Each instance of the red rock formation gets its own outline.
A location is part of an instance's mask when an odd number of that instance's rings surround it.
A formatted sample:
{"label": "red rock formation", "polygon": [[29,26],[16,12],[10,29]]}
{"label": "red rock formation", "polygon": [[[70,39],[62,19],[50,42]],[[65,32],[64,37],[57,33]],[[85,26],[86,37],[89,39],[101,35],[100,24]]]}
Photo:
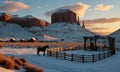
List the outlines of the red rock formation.
{"label": "red rock formation", "polygon": [[45,27],[49,25],[49,23],[43,20],[33,17],[29,15],[24,17],[20,17],[17,15],[12,16],[6,13],[0,13],[0,21],[5,23],[6,22],[14,23],[18,24],[23,27],[33,27],[31,26],[38,27]]}
{"label": "red rock formation", "polygon": [[5,13],[0,13],[0,21],[5,22],[7,22],[11,20],[12,18],[9,14]]}
{"label": "red rock formation", "polygon": [[78,21],[76,15],[76,14],[68,9],[64,9],[66,10],[60,10],[52,14],[51,19],[51,21],[52,23],[61,22],[73,23],[77,23],[78,25]]}
{"label": "red rock formation", "polygon": [[49,23],[39,19],[35,18],[16,18],[11,20],[12,23],[16,23],[23,27],[33,27],[31,26],[38,27],[45,27],[49,25]]}

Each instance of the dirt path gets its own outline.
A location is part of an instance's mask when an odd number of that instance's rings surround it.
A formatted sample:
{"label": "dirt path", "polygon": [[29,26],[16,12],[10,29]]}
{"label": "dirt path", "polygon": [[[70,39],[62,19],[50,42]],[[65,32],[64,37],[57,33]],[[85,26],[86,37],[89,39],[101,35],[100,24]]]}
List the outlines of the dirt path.
{"label": "dirt path", "polygon": [[67,47],[73,46],[71,47],[76,46],[83,46],[83,43],[77,42],[0,42],[0,46],[2,47],[7,46],[35,46],[33,47],[42,46],[48,45],[53,46],[51,45],[58,46],[69,46]]}

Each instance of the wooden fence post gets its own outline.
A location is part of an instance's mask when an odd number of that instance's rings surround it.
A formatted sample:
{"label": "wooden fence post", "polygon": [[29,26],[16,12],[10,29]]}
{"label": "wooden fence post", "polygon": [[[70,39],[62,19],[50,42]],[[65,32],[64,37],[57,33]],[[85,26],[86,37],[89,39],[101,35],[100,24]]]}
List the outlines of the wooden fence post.
{"label": "wooden fence post", "polygon": [[71,54],[71,61],[73,61],[73,54]]}
{"label": "wooden fence post", "polygon": [[92,56],[92,62],[94,62],[94,53]]}
{"label": "wooden fence post", "polygon": [[107,53],[109,58],[109,51]]}
{"label": "wooden fence post", "polygon": [[49,56],[52,56],[52,51],[50,49]]}
{"label": "wooden fence post", "polygon": [[104,53],[104,59],[105,57],[105,51]]}
{"label": "wooden fence post", "polygon": [[47,49],[47,56],[49,56],[49,51]]}
{"label": "wooden fence post", "polygon": [[64,53],[64,60],[66,60],[66,53]]}
{"label": "wooden fence post", "polygon": [[84,53],[82,56],[82,63],[86,62],[84,60]]}
{"label": "wooden fence post", "polygon": [[101,60],[101,56],[100,58],[101,54],[99,52],[99,60]]}

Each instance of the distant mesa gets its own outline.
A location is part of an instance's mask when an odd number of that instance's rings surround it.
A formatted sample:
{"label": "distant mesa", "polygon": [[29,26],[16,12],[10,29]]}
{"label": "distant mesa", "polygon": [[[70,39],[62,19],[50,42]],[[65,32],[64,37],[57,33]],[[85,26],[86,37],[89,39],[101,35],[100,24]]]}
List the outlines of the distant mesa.
{"label": "distant mesa", "polygon": [[76,14],[77,13],[75,13],[72,11],[68,9],[63,9],[59,10],[53,13],[51,17],[51,23],[57,23],[62,22],[71,23],[75,23],[79,25],[79,19]]}
{"label": "distant mesa", "polygon": [[5,13],[0,13],[0,20],[1,22],[5,22],[14,23],[19,25],[23,27],[45,27],[49,25],[50,23],[41,19],[39,19],[35,17],[31,16],[33,15],[29,15],[22,17],[17,16],[19,15],[12,15]]}
{"label": "distant mesa", "polygon": [[45,27],[49,25],[49,23],[45,21],[34,17],[29,15],[22,17],[14,18],[10,21],[13,23],[16,23],[23,27]]}

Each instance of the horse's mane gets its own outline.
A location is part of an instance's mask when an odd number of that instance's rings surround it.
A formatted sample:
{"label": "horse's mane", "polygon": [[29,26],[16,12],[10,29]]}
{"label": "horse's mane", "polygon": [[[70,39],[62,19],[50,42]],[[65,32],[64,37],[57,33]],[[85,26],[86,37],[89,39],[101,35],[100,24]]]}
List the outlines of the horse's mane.
{"label": "horse's mane", "polygon": [[49,48],[49,46],[47,45],[43,46],[38,46],[38,48],[47,48],[45,47]]}
{"label": "horse's mane", "polygon": [[43,47],[50,47],[47,45],[45,46]]}

